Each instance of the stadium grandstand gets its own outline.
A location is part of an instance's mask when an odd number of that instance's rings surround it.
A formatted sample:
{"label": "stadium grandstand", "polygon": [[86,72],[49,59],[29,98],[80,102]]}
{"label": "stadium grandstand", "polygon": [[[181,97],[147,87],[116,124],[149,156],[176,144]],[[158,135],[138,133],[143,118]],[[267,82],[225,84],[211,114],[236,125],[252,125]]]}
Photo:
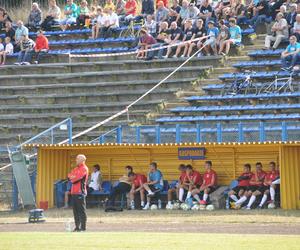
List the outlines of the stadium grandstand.
{"label": "stadium grandstand", "polygon": [[[29,1],[21,17],[13,11],[21,1],[0,1],[0,210],[15,210],[30,207],[37,213],[41,209],[69,207],[78,182],[71,171],[74,166],[83,167],[85,160],[91,174],[89,180],[81,178],[84,188],[78,191],[87,197],[87,207],[104,207],[106,212],[126,209],[211,210],[218,209],[299,209],[300,141],[300,7],[299,1],[269,0],[157,0],[102,0],[98,1],[70,0]],[[79,227],[74,229],[85,231],[85,222]]]}

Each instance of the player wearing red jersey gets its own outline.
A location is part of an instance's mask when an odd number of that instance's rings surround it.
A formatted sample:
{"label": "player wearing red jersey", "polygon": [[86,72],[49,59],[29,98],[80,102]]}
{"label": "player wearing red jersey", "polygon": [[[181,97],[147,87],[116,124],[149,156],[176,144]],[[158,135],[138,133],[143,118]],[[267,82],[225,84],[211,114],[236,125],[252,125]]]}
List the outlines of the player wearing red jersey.
{"label": "player wearing red jersey", "polygon": [[[192,195],[200,204],[205,205],[207,204],[208,195],[216,190],[217,186],[217,176],[216,172],[212,169],[212,162],[210,161],[206,161],[205,164],[205,168],[206,170],[203,176],[203,182],[201,186],[199,188],[193,189],[191,193]],[[199,193],[204,196],[203,197],[202,200],[200,200]]]}
{"label": "player wearing red jersey", "polygon": [[229,191],[228,195],[230,199],[236,202],[238,201],[238,197],[241,198],[249,185],[250,180],[254,174],[251,171],[251,165],[249,164],[245,164],[244,167],[244,172],[237,178],[238,184],[236,187]]}
{"label": "player wearing red jersey", "polygon": [[239,209],[248,198],[251,197],[247,206],[247,208],[253,204],[256,198],[257,197],[253,198],[252,194],[260,187],[262,186],[265,178],[266,174],[262,169],[263,168],[262,163],[258,162],[256,164],[256,171],[254,175],[252,177],[249,182],[249,185],[244,193],[244,195],[232,206],[236,209]]}
{"label": "player wearing red jersey", "polygon": [[130,202],[130,206],[133,211],[135,208],[135,204],[134,200],[135,194],[139,192],[140,194],[141,203],[141,207],[144,207],[145,203],[145,191],[143,185],[147,182],[147,178],[145,175],[141,174],[134,174],[134,179],[132,183],[130,193],[129,191]]}
{"label": "player wearing red jersey", "polygon": [[[276,166],[275,162],[269,162],[270,170],[267,174],[264,181],[264,185],[259,189],[256,191],[258,195],[263,195],[260,203],[258,207],[258,208],[262,208],[265,203],[267,200],[269,194],[272,193],[271,198],[271,203],[274,203],[275,197],[275,192],[276,184],[272,183],[275,181],[279,179],[280,175],[278,170],[276,170]],[[275,190],[274,191],[274,192],[271,191]]]}
{"label": "player wearing red jersey", "polygon": [[171,205],[174,193],[176,194],[176,198],[178,201],[179,197],[179,190],[182,186],[186,177],[186,166],[184,164],[180,164],[178,170],[180,171],[180,175],[178,180],[175,186],[169,188],[168,193],[168,205]]}
{"label": "player wearing red jersey", "polygon": [[[187,165],[186,168],[186,177],[185,177],[183,185],[188,192],[187,193],[186,200],[192,197],[192,191],[193,190],[200,187],[202,183],[202,178],[200,172],[197,171],[193,169],[194,168],[190,165]],[[182,198],[181,196],[182,188],[179,192],[179,197]]]}

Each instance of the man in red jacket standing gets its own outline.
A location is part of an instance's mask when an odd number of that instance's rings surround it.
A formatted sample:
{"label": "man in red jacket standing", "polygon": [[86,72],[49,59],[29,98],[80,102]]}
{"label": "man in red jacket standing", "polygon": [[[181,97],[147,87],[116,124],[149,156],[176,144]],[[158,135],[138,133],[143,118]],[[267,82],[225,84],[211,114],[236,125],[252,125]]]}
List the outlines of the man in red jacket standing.
{"label": "man in red jacket standing", "polygon": [[46,54],[49,50],[49,46],[47,37],[44,35],[42,30],[39,30],[37,33],[36,45],[35,46],[36,59],[35,64],[37,64],[39,63],[42,56]]}
{"label": "man in red jacket standing", "polygon": [[75,227],[74,232],[85,231],[86,229],[86,222],[87,218],[86,213],[86,203],[87,187],[86,189],[88,178],[89,172],[87,167],[85,163],[86,159],[85,155],[79,154],[81,155],[77,155],[76,160],[76,166],[68,175],[68,177],[72,184],[71,190],[71,194],[73,203],[73,211],[75,223]]}

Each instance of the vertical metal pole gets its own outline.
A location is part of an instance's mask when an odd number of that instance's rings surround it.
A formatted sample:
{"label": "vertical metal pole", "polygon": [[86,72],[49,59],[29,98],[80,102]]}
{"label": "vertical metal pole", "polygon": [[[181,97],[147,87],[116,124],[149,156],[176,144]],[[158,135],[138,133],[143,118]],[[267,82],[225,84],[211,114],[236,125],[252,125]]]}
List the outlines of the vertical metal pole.
{"label": "vertical metal pole", "polygon": [[136,143],[140,143],[140,126],[136,126]]}
{"label": "vertical metal pole", "polygon": [[159,144],[161,143],[161,138],[160,127],[158,124],[155,128],[156,136],[156,143]]}
{"label": "vertical metal pole", "polygon": [[69,144],[72,144],[72,120],[73,119],[69,118],[68,125],[68,130]]}
{"label": "vertical metal pole", "polygon": [[217,123],[217,142],[220,143],[222,142],[222,127],[221,123]]}
{"label": "vertical metal pole", "polygon": [[15,212],[18,208],[18,189],[15,178],[14,177],[13,175],[13,181],[12,179],[13,185],[13,209]]}
{"label": "vertical metal pole", "polygon": [[196,142],[199,143],[201,142],[201,128],[200,124],[197,124],[196,127]]}
{"label": "vertical metal pole", "polygon": [[122,143],[122,127],[120,124],[117,129],[117,143],[120,144]]}
{"label": "vertical metal pole", "polygon": [[243,130],[243,126],[242,122],[239,122],[238,125],[238,134],[239,142],[244,142],[245,141],[244,136]]}
{"label": "vertical metal pole", "polygon": [[288,139],[287,128],[287,124],[284,120],[282,123],[282,141],[287,141]]}
{"label": "vertical metal pole", "polygon": [[50,132],[51,136],[51,144],[54,144],[54,137],[53,130],[52,128]]}
{"label": "vertical metal pole", "polygon": [[259,138],[260,142],[264,142],[265,140],[265,123],[264,122],[260,122],[260,123]]}
{"label": "vertical metal pole", "polygon": [[181,131],[180,132],[181,129],[180,124],[176,124],[176,140],[175,138],[176,142],[176,143],[180,143],[181,141],[181,133],[180,135]]}

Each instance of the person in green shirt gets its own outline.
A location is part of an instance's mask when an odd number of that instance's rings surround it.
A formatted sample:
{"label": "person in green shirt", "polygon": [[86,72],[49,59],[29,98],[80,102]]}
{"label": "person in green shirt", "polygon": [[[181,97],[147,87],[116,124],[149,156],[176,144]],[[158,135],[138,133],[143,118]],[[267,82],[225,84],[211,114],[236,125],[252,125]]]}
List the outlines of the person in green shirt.
{"label": "person in green shirt", "polygon": [[77,9],[78,16],[77,19],[77,25],[82,26],[89,26],[89,22],[86,20],[90,20],[90,14],[89,16],[90,10],[89,12],[88,4],[86,0],[82,0],[84,1],[81,1],[80,5]]}
{"label": "person in green shirt", "polygon": [[78,9],[77,5],[72,1],[74,0],[67,0],[67,3],[64,9],[64,13],[65,17],[61,22],[61,29],[64,30],[65,30],[70,26],[75,23],[76,23],[76,19],[78,16]]}

